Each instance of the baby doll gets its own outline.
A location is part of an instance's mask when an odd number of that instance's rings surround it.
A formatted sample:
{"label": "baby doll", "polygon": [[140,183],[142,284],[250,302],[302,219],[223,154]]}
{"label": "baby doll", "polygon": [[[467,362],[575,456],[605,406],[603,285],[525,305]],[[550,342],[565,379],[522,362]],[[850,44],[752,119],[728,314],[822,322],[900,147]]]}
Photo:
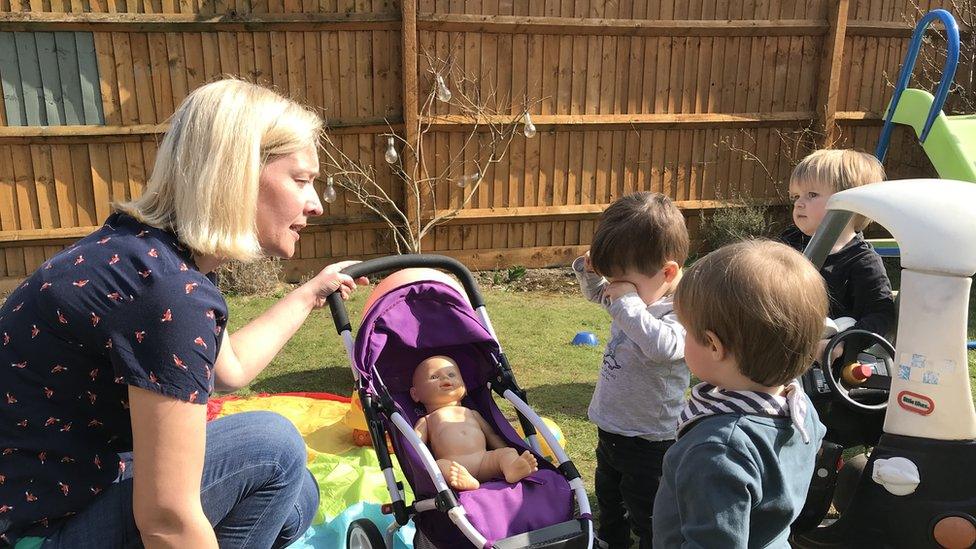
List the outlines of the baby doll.
{"label": "baby doll", "polygon": [[420,363],[415,370],[410,395],[413,400],[424,405],[428,414],[419,419],[415,426],[416,433],[429,447],[447,483],[456,490],[470,490],[479,488],[480,482],[503,476],[507,482],[514,483],[538,470],[536,458],[527,450],[519,454],[517,450],[508,446],[479,413],[459,404],[467,392],[457,364],[446,356],[433,356]]}

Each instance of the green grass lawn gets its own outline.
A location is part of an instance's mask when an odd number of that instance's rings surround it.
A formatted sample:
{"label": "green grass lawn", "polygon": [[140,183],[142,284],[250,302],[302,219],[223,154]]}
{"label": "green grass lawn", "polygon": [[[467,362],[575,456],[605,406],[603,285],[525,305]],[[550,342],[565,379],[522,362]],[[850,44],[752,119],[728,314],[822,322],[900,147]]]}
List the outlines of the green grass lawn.
{"label": "green grass lawn", "polygon": [[[601,308],[576,296],[516,293],[487,289],[483,291],[490,317],[519,382],[528,392],[529,402],[537,412],[556,421],[564,432],[568,453],[580,470],[592,496],[595,461],[596,429],[586,418],[586,410],[596,382],[604,344],[609,332],[609,318]],[[314,313],[273,362],[248,389],[238,392],[245,395],[260,392],[321,391],[349,396],[352,386],[352,377],[347,358],[327,310]],[[272,298],[230,297],[228,301],[231,309],[230,328],[234,330],[271,305]],[[575,347],[569,343],[575,333],[581,330],[594,331],[602,341],[600,347]],[[356,329],[366,292],[360,291],[347,303]],[[976,380],[976,353],[969,352],[970,380]],[[976,332],[971,320],[969,335],[972,340]],[[973,318],[975,298],[971,303],[969,318]]]}

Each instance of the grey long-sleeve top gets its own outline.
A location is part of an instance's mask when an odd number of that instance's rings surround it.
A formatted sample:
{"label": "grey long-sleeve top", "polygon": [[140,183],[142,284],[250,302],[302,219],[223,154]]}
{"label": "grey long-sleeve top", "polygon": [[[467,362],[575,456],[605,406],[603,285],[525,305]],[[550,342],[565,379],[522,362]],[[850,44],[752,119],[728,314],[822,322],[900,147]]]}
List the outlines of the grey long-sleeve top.
{"label": "grey long-sleeve top", "polygon": [[605,298],[604,291],[608,283],[602,276],[584,270],[584,258],[580,257],[572,265],[584,296],[587,300],[603,305],[612,318],[610,339],[605,350],[599,378],[588,411],[588,418],[604,431],[625,436],[639,437],[654,441],[675,439],[678,418],[689,382],[689,372],[684,361],[684,345],[685,331],[678,321],[670,295],[647,306],[635,292],[624,295],[611,302]]}

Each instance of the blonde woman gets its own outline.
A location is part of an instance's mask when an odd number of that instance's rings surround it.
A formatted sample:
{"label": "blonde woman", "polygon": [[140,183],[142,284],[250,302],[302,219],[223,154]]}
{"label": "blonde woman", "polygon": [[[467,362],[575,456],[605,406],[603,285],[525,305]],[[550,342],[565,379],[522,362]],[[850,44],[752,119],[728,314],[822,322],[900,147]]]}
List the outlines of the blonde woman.
{"label": "blonde woman", "polygon": [[317,144],[322,122],[314,113],[262,87],[235,80],[221,80],[197,89],[180,105],[161,144],[146,192],[136,200],[118,205],[103,227],[43,264],[0,308],[0,481],[0,543],[35,542],[47,547],[285,547],[308,528],[318,503],[318,488],[307,468],[304,442],[290,421],[271,413],[240,414],[206,423],[206,403],[214,390],[234,390],[249,384],[328,295],[339,290],[345,299],[358,283],[338,272],[350,262],[332,264],[232,335],[226,332],[228,308],[211,275],[217,266],[230,259],[249,260],[263,255],[290,257],[309,218],[324,213],[312,183],[318,174]]}

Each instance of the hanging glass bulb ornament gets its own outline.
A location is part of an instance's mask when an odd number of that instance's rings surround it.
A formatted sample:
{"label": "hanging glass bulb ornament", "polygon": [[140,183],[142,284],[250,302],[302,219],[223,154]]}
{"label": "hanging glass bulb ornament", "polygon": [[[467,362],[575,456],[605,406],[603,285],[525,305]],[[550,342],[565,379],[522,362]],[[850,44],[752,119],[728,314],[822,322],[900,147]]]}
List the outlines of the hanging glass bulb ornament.
{"label": "hanging glass bulb ornament", "polygon": [[435,78],[436,80],[436,96],[439,101],[446,103],[450,101],[452,97],[452,92],[448,88],[443,77],[438,73]]}
{"label": "hanging glass bulb ornament", "polygon": [[386,162],[390,164],[394,164],[398,161],[399,157],[394,145],[395,141],[393,137],[388,137],[387,142],[387,147],[384,156]]}
{"label": "hanging glass bulb ornament", "polygon": [[524,124],[523,133],[526,138],[531,138],[535,136],[537,132],[537,130],[531,119],[530,115],[527,110],[524,115],[523,120]]}
{"label": "hanging glass bulb ornament", "polygon": [[327,183],[322,195],[325,202],[330,204],[335,202],[337,195],[336,191],[334,187],[334,179],[331,175],[327,177]]}
{"label": "hanging glass bulb ornament", "polygon": [[467,187],[470,184],[477,182],[480,177],[480,172],[476,170],[473,174],[469,174],[463,175],[456,181],[457,186],[461,188]]}

